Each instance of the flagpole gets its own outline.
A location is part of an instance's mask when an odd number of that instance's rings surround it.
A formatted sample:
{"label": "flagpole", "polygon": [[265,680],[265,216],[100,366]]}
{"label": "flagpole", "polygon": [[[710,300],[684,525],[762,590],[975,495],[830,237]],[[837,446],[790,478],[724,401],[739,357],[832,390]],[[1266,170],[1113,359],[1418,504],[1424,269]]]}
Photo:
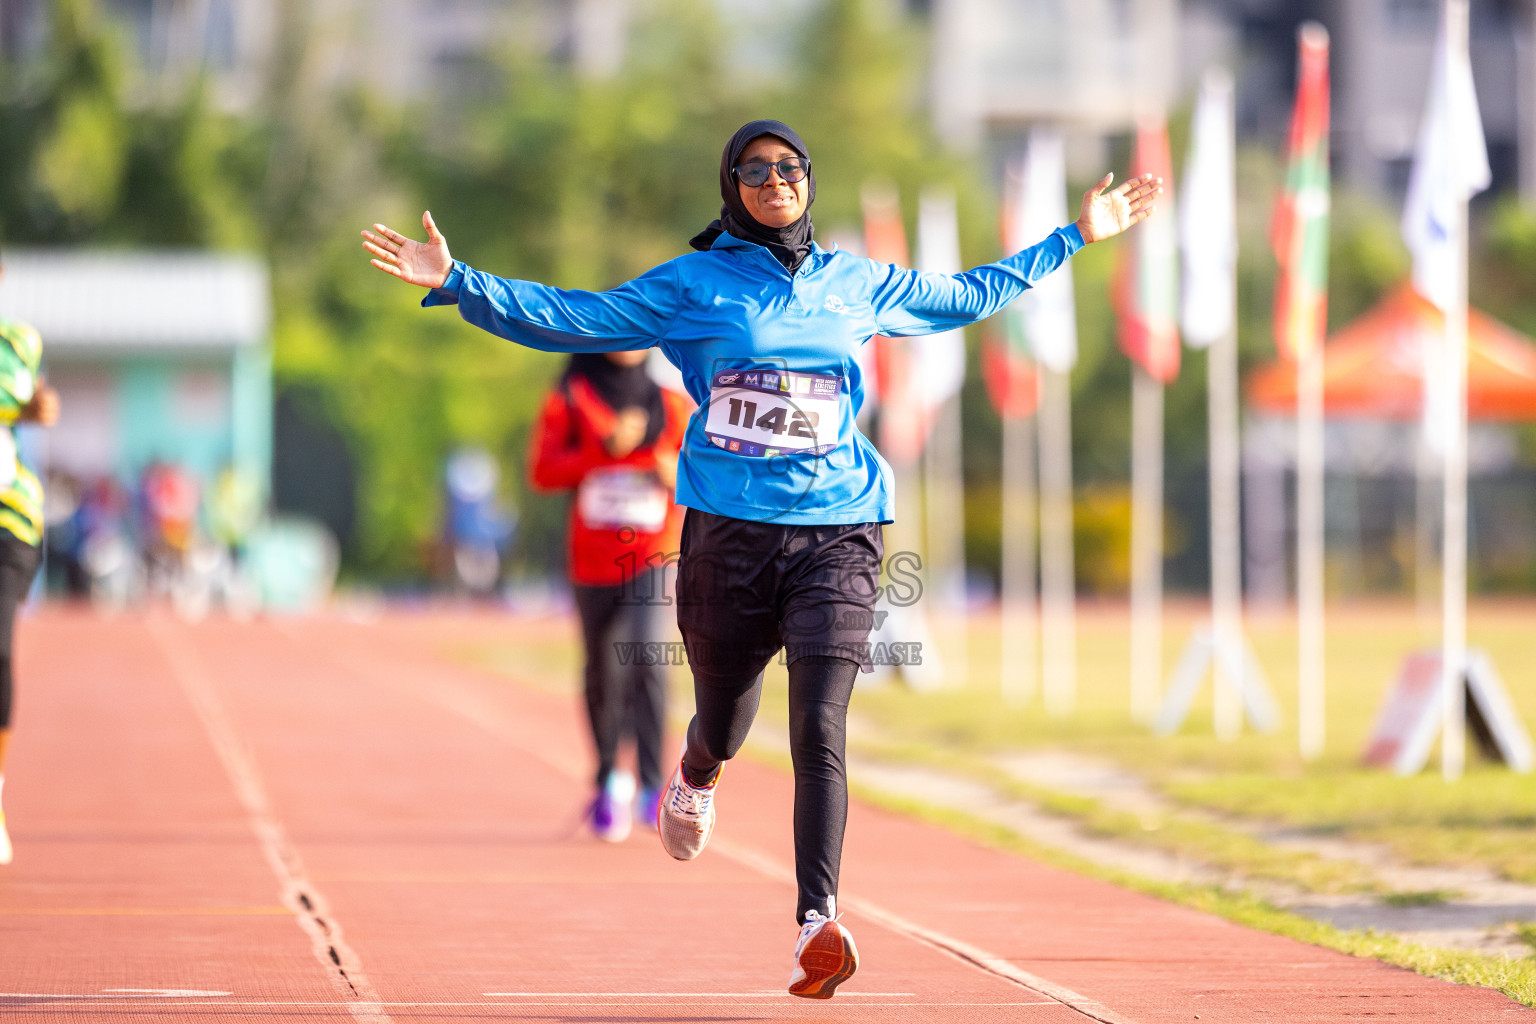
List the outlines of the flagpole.
{"label": "flagpole", "polygon": [[1003,416],[1002,468],[1001,665],[1002,696],[1011,704],[1023,704],[1033,699],[1039,689],[1035,544],[1036,546],[1035,427],[1033,416]]}
{"label": "flagpole", "polygon": [[1179,259],[1172,170],[1165,119],[1161,113],[1144,112],[1138,116],[1133,159],[1137,172],[1151,171],[1164,180],[1163,219],[1140,228],[1125,256],[1119,286],[1120,346],[1132,362],[1131,533],[1130,711],[1135,720],[1150,724],[1158,713],[1163,669],[1163,619],[1162,610],[1164,462],[1164,384],[1176,378],[1181,360],[1179,328]]}
{"label": "flagpole", "polygon": [[934,584],[939,606],[944,611],[944,619],[959,633],[952,649],[945,651],[946,684],[963,684],[968,676],[968,617],[966,605],[964,550],[964,497],[963,493],[960,395],[958,391],[944,400],[936,412],[932,432],[923,453],[926,540],[931,566],[928,577]]}
{"label": "flagpole", "polygon": [[[1038,402],[1033,427],[1038,478],[1039,628],[1028,635],[1037,639],[1039,655],[1030,655],[1031,673],[1036,663],[1047,714],[1058,717],[1071,713],[1076,705],[1075,560],[1074,556],[1071,397],[1070,371],[1076,360],[1076,318],[1070,266],[1059,269],[1018,300],[1018,326],[1036,361],[1038,373]],[[1020,250],[1067,222],[1068,215],[1063,136],[1054,126],[1038,126],[1032,130],[1012,185],[1004,235],[1009,250]],[[1031,484],[1028,425],[1020,424],[1011,442],[1019,454],[1015,465],[1026,485]],[[1026,581],[1017,589],[1034,601],[1033,564],[1026,573],[1022,556],[1016,568]],[[1035,543],[1030,531],[1022,532],[1023,544]]]}
{"label": "flagpole", "polygon": [[[1441,744],[1443,777],[1448,781],[1459,779],[1464,772],[1466,755],[1465,694],[1467,587],[1467,268],[1468,264],[1467,197],[1460,189],[1450,207],[1452,223],[1446,226],[1456,249],[1449,280],[1450,301],[1445,312],[1446,338],[1445,384],[1452,405],[1446,449],[1443,483],[1442,591],[1443,607],[1442,674],[1443,730]],[[1444,13],[1449,52],[1458,59],[1468,53],[1468,0],[1447,0]],[[1455,117],[1461,112],[1450,103],[1444,121],[1446,153],[1454,152],[1459,136]]]}
{"label": "flagpole", "polygon": [[[1185,188],[1191,194],[1206,193],[1208,204],[1221,206],[1208,212],[1191,204],[1181,208],[1185,251],[1185,339],[1194,345],[1208,339],[1208,437],[1210,525],[1211,661],[1213,681],[1213,725],[1218,740],[1234,741],[1242,730],[1244,711],[1242,696],[1247,685],[1261,686],[1260,680],[1245,680],[1247,651],[1242,619],[1241,538],[1241,461],[1237,333],[1235,113],[1232,78],[1224,68],[1213,67],[1203,76]],[[1218,274],[1200,258],[1208,253],[1220,261]],[[1221,308],[1224,315],[1215,324],[1206,320],[1212,313],[1206,306]],[[1219,230],[1223,236],[1219,242],[1206,236]]]}
{"label": "flagpole", "polygon": [[[885,532],[889,567],[901,559],[917,558],[924,584],[931,588],[931,566],[924,550],[922,484],[920,423],[914,413],[921,408],[913,381],[915,356],[910,338],[875,337],[868,343],[874,345],[882,399],[877,424],[879,447],[891,467],[895,484],[895,519]],[[891,601],[887,617],[879,628],[885,639],[918,645],[922,660],[901,665],[898,673],[905,684],[914,689],[929,690],[943,683],[943,657],[931,639],[925,604]],[[909,263],[909,252],[897,194],[892,186],[869,182],[861,194],[867,256],[880,262],[902,265]]]}
{"label": "flagpole", "polygon": [[1243,672],[1244,648],[1241,599],[1240,538],[1240,464],[1236,324],[1212,342],[1208,355],[1208,414],[1211,529],[1210,534],[1213,650],[1229,654],[1227,658],[1214,657],[1214,724],[1217,737],[1227,742],[1236,738],[1242,729],[1243,709],[1240,697],[1245,681],[1241,677],[1228,679],[1229,686],[1220,686],[1220,676]]}
{"label": "flagpole", "polygon": [[[968,675],[968,618],[966,605],[962,455],[961,387],[965,372],[964,333],[955,330],[913,340],[925,357],[919,362],[921,377],[914,381],[918,394],[931,408],[930,430],[923,452],[925,535],[930,563],[928,576],[944,620],[958,636],[952,648],[941,647],[947,683],[964,683]],[[955,196],[950,190],[927,188],[920,198],[917,264],[922,271],[952,274],[962,270]]]}
{"label": "flagpole", "polygon": [[1298,699],[1299,754],[1307,762],[1321,756],[1326,740],[1324,597],[1324,347],[1329,196],[1328,149],[1328,33],[1322,25],[1308,21],[1298,29],[1298,86],[1291,131],[1287,195],[1277,213],[1274,229],[1281,274],[1277,291],[1276,343],[1296,364],[1296,515]]}
{"label": "flagpole", "polygon": [[[1426,436],[1426,425],[1421,424],[1415,446],[1415,600],[1416,622],[1420,628],[1428,630],[1435,619],[1436,590],[1440,588],[1435,576],[1434,514],[1440,474],[1443,465]],[[1423,385],[1426,391],[1433,385],[1427,373]]]}
{"label": "flagpole", "polygon": [[1044,698],[1047,713],[1058,718],[1074,711],[1077,695],[1075,607],[1075,576],[1071,439],[1071,403],[1070,374],[1042,364],[1038,425],[1040,489],[1041,655]]}
{"label": "flagpole", "polygon": [[1142,722],[1150,722],[1157,713],[1163,661],[1162,612],[1162,536],[1164,403],[1164,385],[1133,362],[1132,375],[1132,499],[1131,545],[1131,700],[1133,717]]}
{"label": "flagpole", "polygon": [[1323,360],[1321,339],[1314,339],[1297,361],[1297,563],[1299,748],[1302,759],[1312,761],[1322,754],[1326,740],[1324,629],[1324,445]]}

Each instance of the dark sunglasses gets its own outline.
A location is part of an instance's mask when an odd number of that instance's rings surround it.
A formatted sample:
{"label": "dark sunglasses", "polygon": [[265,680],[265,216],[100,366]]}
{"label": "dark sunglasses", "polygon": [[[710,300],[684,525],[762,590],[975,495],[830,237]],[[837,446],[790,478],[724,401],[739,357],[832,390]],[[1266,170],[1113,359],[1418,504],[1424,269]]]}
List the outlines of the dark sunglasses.
{"label": "dark sunglasses", "polygon": [[796,156],[782,159],[773,163],[761,161],[751,161],[733,168],[733,173],[740,183],[753,188],[759,187],[768,182],[771,169],[776,168],[781,179],[788,183],[795,183],[804,179],[810,171],[810,159]]}

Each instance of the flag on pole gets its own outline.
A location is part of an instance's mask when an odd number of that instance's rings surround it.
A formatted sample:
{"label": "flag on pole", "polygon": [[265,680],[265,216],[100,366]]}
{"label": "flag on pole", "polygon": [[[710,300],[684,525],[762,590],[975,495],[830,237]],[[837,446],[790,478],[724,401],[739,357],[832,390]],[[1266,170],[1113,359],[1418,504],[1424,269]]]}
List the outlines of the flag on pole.
{"label": "flag on pole", "polygon": [[[866,344],[874,347],[875,379],[883,411],[880,428],[880,446],[885,457],[908,463],[920,454],[926,426],[922,415],[894,415],[895,410],[920,409],[908,339],[876,336]],[[890,186],[869,185],[861,192],[865,245],[868,257],[878,262],[909,266],[909,252],[897,194]]]}
{"label": "flag on pole", "polygon": [[1183,194],[1200,199],[1183,205],[1178,212],[1183,256],[1181,324],[1185,341],[1192,347],[1205,348],[1226,337],[1235,324],[1235,282],[1237,255],[1233,89],[1232,77],[1225,69],[1211,68],[1203,77],[1193,119],[1190,149],[1183,184]]}
{"label": "flag on pole", "polygon": [[[1000,331],[993,320],[985,325],[982,346],[982,374],[989,398],[996,412],[1004,420],[1033,416],[1038,403],[1039,378],[1025,338],[1017,301],[1004,310]],[[1020,197],[1024,158],[1009,161],[1006,167],[1003,199],[999,224],[999,236],[1006,255],[1018,251],[1012,246],[1017,232],[1010,230],[1021,204]]]}
{"label": "flag on pole", "polygon": [[[1413,288],[1444,312],[1454,303],[1462,249],[1455,231],[1460,207],[1491,184],[1491,173],[1468,52],[1454,52],[1443,22],[1436,43],[1428,94],[1403,214],[1402,233],[1413,259]],[[1451,418],[1456,415],[1456,398],[1446,386],[1445,345],[1428,341],[1424,350],[1423,436],[1431,451],[1444,454],[1452,428]]]}
{"label": "flag on pole", "polygon": [[[925,409],[931,413],[961,389],[965,372],[964,331],[953,330],[909,339],[913,376],[920,390],[919,397]],[[926,273],[953,275],[962,272],[956,199],[952,191],[930,188],[922,193],[919,210],[917,268]],[[925,415],[923,420],[931,422],[933,416]]]}
{"label": "flag on pole", "polygon": [[1145,369],[1152,378],[1165,384],[1177,377],[1180,364],[1179,332],[1176,320],[1178,304],[1177,273],[1177,222],[1173,213],[1173,179],[1166,125],[1161,117],[1140,119],[1137,128],[1132,173],[1149,173],[1164,180],[1163,213],[1140,224],[1123,249],[1116,291],[1120,346],[1126,355]]}
{"label": "flag on pole", "polygon": [[[1007,307],[1003,317],[1003,333],[989,336],[982,351],[987,388],[1001,417],[1033,415],[1038,401],[1039,380],[1035,361],[1057,372],[1069,372],[1076,360],[1075,300],[1070,264],[1064,265],[1040,281]],[[1059,129],[1037,128],[1031,132],[1024,152],[1007,167],[1001,227],[1002,244],[1009,255],[1040,241],[1067,222],[1064,141]]]}
{"label": "flag on pole", "polygon": [[1034,361],[1020,352],[1011,329],[1001,333],[989,328],[983,339],[982,354],[982,371],[987,392],[995,410],[1003,420],[1028,417],[1034,414],[1038,405],[1040,381],[1038,369]]}
{"label": "flag on pole", "polygon": [[1299,79],[1288,144],[1288,164],[1284,188],[1271,225],[1271,243],[1279,263],[1274,326],[1277,348],[1283,357],[1295,361],[1321,344],[1326,325],[1328,226],[1330,202],[1329,144],[1329,39],[1324,27],[1310,22],[1299,32]]}
{"label": "flag on pole", "polygon": [[1491,172],[1469,56],[1465,50],[1454,54],[1442,24],[1436,44],[1428,96],[1410,176],[1401,230],[1413,261],[1412,280],[1417,291],[1443,311],[1450,307],[1459,248],[1452,232],[1457,207],[1491,185]]}
{"label": "flag on pole", "polygon": [[[1010,255],[1049,237],[1050,233],[1068,223],[1064,138],[1059,130],[1039,127],[1031,132],[1022,158],[1010,174],[1005,202],[1004,245]],[[1035,359],[1053,371],[1067,373],[1076,364],[1077,352],[1075,301],[1071,266],[1068,262],[1035,284],[1009,306],[1006,315],[1010,340],[1022,344]]]}

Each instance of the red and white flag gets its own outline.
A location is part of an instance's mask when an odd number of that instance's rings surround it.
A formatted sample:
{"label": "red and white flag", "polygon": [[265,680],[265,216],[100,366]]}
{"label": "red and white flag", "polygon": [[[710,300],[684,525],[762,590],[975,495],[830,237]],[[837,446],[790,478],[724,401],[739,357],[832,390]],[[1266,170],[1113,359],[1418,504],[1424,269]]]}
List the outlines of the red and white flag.
{"label": "red and white flag", "polygon": [[1133,175],[1148,173],[1163,179],[1164,195],[1159,201],[1160,214],[1143,221],[1123,244],[1115,308],[1119,319],[1119,342],[1123,352],[1156,380],[1165,384],[1177,378],[1180,366],[1180,344],[1178,324],[1178,269],[1177,222],[1173,208],[1172,167],[1165,121],[1160,117],[1140,119],[1137,128],[1132,170]]}
{"label": "red and white flag", "polygon": [[[909,462],[920,456],[926,431],[926,414],[918,392],[909,339],[877,336],[868,341],[875,351],[875,375],[881,406],[879,444],[885,457],[896,461]],[[867,186],[861,195],[866,255],[875,261],[904,267],[909,265],[909,252],[897,194],[893,187]]]}
{"label": "red and white flag", "polygon": [[1293,361],[1321,346],[1326,331],[1328,232],[1330,206],[1329,135],[1329,38],[1324,27],[1310,22],[1299,31],[1299,80],[1288,145],[1288,163],[1285,184],[1271,224],[1271,240],[1279,265],[1274,309],[1276,346],[1282,356]]}

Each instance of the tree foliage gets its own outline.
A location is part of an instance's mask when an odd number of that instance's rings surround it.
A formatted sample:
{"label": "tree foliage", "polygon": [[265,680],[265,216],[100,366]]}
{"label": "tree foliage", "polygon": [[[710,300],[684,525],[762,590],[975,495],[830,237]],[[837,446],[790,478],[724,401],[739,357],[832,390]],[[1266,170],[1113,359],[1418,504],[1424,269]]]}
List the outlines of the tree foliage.
{"label": "tree foliage", "polygon": [[[166,95],[93,0],[53,0],[45,53],[0,70],[0,119],[8,154],[0,164],[0,234],[7,243],[209,247],[259,250],[273,270],[277,386],[302,393],[342,429],[358,469],[358,531],[345,552],[350,571],[379,578],[419,576],[423,549],[439,530],[441,466],[454,446],[479,443],[499,455],[507,497],[523,510],[522,560],[540,568],[558,556],[561,504],[526,493],[522,466],[530,423],[561,358],[517,348],[470,328],[449,311],[421,312],[418,293],[368,267],[356,231],[378,220],[417,234],[421,209],[430,205],[456,256],[493,272],[576,288],[607,288],[684,251],[689,237],[716,215],[719,148],[736,126],[753,117],[778,117],[796,126],[812,148],[820,190],[814,213],[822,240],[858,229],[860,188],[874,178],[897,185],[911,224],[921,188],[944,184],[958,195],[964,259],[973,265],[999,256],[993,166],[945,152],[928,126],[922,26],[894,0],[822,0],[809,6],[778,67],[749,66],[714,0],[651,0],[631,28],[624,63],[609,75],[581,75],[567,57],[514,40],[487,39],[472,81],[396,103],[335,72],[330,55],[354,45],[304,0],[273,0],[278,32],[264,90],[254,110],[221,113],[201,77]],[[1128,473],[1129,370],[1116,348],[1106,296],[1117,253],[1114,242],[1075,257],[1082,357],[1075,375],[1077,469],[1106,509]],[[1373,201],[1338,195],[1335,205],[1332,312],[1336,324],[1366,308],[1407,266],[1391,213]],[[1273,264],[1264,235],[1278,162],[1255,148],[1242,157],[1241,344],[1245,366],[1269,357]],[[1529,331],[1536,323],[1522,269],[1536,261],[1529,215],[1500,213],[1472,286]],[[1168,397],[1168,464],[1175,477],[1204,466],[1204,360],[1195,353]],[[966,478],[978,502],[996,491],[998,426],[974,373],[965,388]],[[971,555],[986,565],[996,560],[995,517],[973,508]]]}
{"label": "tree foliage", "polygon": [[438,528],[442,461],[459,444],[483,444],[501,457],[506,494],[524,510],[524,555],[542,565],[558,550],[560,504],[525,493],[522,461],[530,423],[561,358],[513,347],[470,328],[448,311],[420,312],[417,294],[371,269],[357,246],[357,229],[377,221],[418,233],[420,209],[430,205],[456,256],[501,274],[576,288],[608,288],[686,250],[686,240],[717,214],[718,149],[737,125],[755,116],[783,116],[814,141],[819,178],[840,183],[819,197],[817,222],[857,224],[858,185],[872,174],[914,183],[958,166],[933,161],[915,84],[921,81],[918,40],[909,22],[887,0],[826,0],[802,27],[793,65],[768,76],[743,74],[711,0],[656,0],[632,28],[626,60],[611,76],[583,76],[568,59],[512,41],[488,40],[475,86],[459,95],[429,94],[402,106],[333,76],[325,54],[345,45],[303,0],[278,0],[277,40],[266,89],[256,110],[237,116],[216,112],[201,78],[170,102],[146,102],[154,77],[133,64],[131,48],[92,0],[57,0],[52,9],[46,54],[0,82],[0,116],[11,150],[0,168],[0,231],[7,242],[248,248],[264,252],[273,271],[277,386],[300,391],[342,427],[359,470],[359,529],[345,553],[351,570],[385,578],[415,575]]}

